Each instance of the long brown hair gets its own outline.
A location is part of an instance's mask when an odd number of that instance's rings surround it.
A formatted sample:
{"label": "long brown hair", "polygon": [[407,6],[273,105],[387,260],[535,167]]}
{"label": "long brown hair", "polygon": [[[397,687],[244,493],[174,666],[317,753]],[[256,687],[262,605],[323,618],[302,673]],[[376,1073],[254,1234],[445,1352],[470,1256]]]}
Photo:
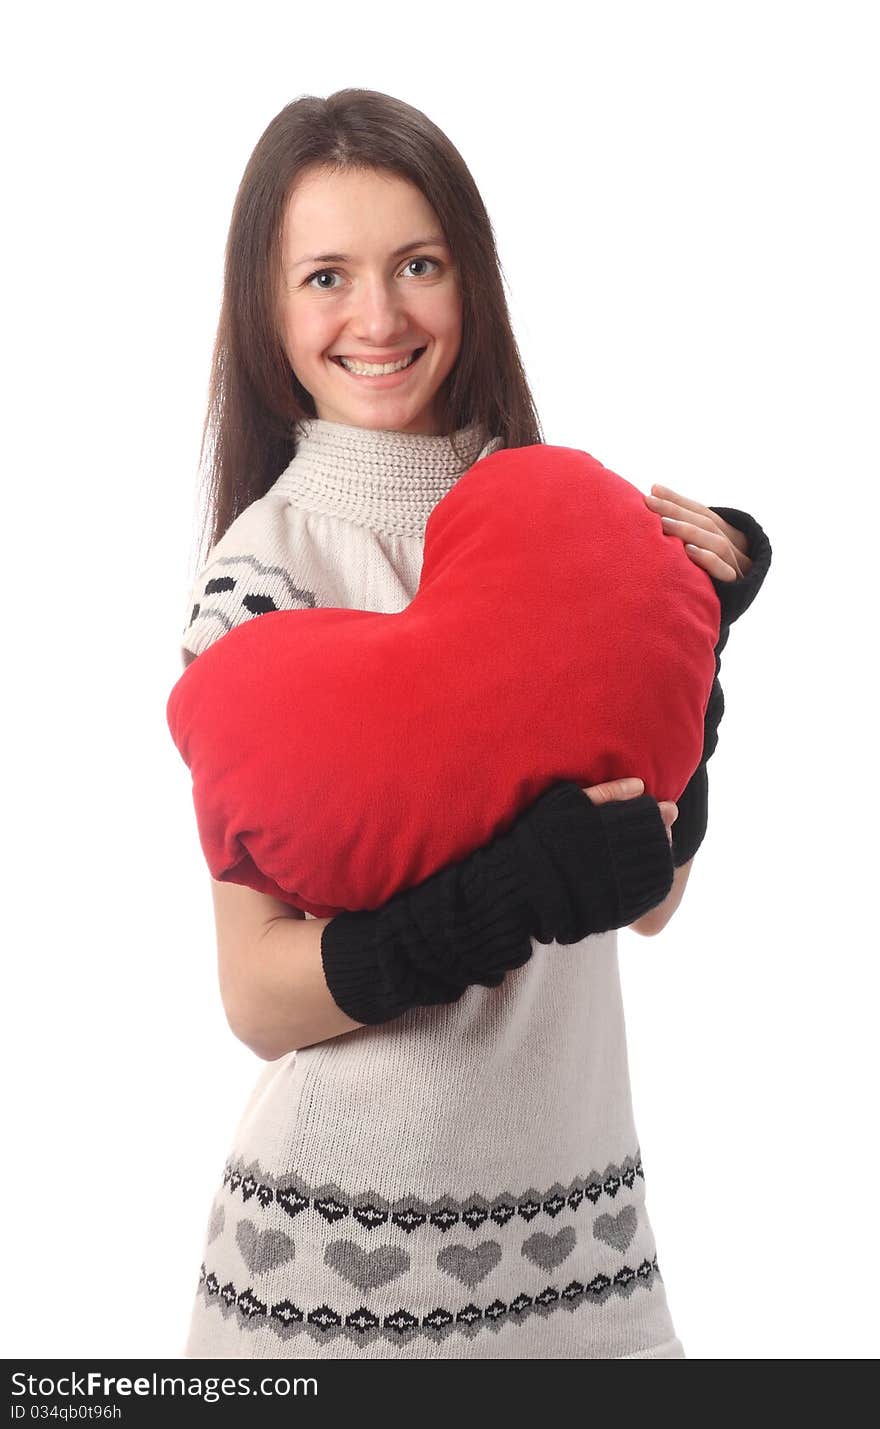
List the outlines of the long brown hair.
{"label": "long brown hair", "polygon": [[437,411],[445,434],[478,420],[505,447],[520,447],[544,441],[511,324],[491,221],[467,165],[445,134],[422,112],[387,94],[349,87],[326,98],[305,96],[285,106],[267,126],[248,161],[235,200],[225,252],[223,297],[213,355],[199,464],[207,494],[200,548],[192,575],[241,511],[268,490],[296,453],[296,423],[317,414],[312,398],[292,372],[277,330],[276,297],[281,275],[281,233],[288,197],[305,169],[386,171],[414,183],[434,208],[457,266],[462,299],[462,341],[457,360],[437,394]]}

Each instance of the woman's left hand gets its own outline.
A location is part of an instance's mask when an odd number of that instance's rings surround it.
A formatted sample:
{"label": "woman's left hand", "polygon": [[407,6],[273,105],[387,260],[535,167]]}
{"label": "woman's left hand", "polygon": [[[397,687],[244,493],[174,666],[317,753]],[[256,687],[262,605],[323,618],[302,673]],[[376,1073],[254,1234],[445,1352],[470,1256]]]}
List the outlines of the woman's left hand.
{"label": "woman's left hand", "polygon": [[643,497],[649,506],[661,516],[664,533],[681,538],[689,557],[713,578],[724,581],[732,581],[747,575],[752,563],[748,553],[748,539],[742,532],[705,506],[682,496],[661,484],[653,484],[650,495]]}

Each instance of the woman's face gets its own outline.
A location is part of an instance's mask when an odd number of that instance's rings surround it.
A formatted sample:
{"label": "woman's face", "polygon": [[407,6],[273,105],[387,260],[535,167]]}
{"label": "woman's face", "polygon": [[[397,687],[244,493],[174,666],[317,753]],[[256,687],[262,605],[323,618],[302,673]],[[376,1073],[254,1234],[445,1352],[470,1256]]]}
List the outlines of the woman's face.
{"label": "woman's face", "polygon": [[[279,331],[290,366],[314,401],[318,418],[359,427],[436,434],[434,396],[455,363],[461,344],[461,306],[458,276],[434,210],[417,187],[402,178],[379,171],[335,173],[313,170],[301,176],[288,201],[283,223]],[[418,348],[425,348],[411,368],[388,376],[360,376],[344,369],[336,359],[340,356],[377,364],[408,358]]]}

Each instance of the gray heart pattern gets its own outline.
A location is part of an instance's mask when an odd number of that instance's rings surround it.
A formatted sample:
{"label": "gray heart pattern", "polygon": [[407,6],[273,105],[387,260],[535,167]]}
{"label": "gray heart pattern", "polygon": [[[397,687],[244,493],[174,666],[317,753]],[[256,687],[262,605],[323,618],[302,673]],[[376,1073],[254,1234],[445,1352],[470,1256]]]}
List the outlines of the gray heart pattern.
{"label": "gray heart pattern", "polygon": [[616,1217],[607,1213],[600,1216],[593,1222],[593,1233],[594,1237],[612,1246],[622,1252],[628,1248],[635,1234],[637,1226],[637,1212],[634,1205],[630,1204],[623,1207]]}
{"label": "gray heart pattern", "polygon": [[207,1240],[209,1244],[222,1232],[225,1224],[225,1211],[222,1204],[217,1204],[214,1208],[210,1217],[207,1233]]}
{"label": "gray heart pattern", "polygon": [[461,1244],[451,1245],[442,1249],[437,1256],[437,1266],[471,1288],[485,1278],[498,1263],[502,1254],[500,1243],[493,1241],[487,1241],[476,1247],[472,1248]]}
{"label": "gray heart pattern", "polygon": [[576,1231],[571,1225],[562,1228],[554,1235],[538,1232],[529,1237],[522,1245],[522,1254],[544,1270],[553,1270],[568,1257],[574,1248],[576,1241]]}
{"label": "gray heart pattern", "polygon": [[410,1268],[410,1257],[404,1249],[391,1245],[380,1246],[371,1251],[366,1251],[352,1241],[337,1241],[328,1246],[325,1252],[325,1263],[350,1284],[361,1290],[368,1290],[389,1283]]}
{"label": "gray heart pattern", "polygon": [[291,1238],[281,1231],[270,1229],[259,1231],[254,1223],[249,1220],[244,1220],[238,1223],[236,1231],[236,1241],[243,1259],[251,1272],[256,1274],[267,1271],[292,1259],[294,1255],[294,1244]]}

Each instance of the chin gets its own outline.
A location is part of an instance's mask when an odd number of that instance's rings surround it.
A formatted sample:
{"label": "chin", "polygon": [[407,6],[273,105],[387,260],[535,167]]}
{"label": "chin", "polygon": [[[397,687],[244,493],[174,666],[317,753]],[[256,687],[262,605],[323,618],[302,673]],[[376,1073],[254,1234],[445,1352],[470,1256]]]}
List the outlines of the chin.
{"label": "chin", "polygon": [[348,425],[374,430],[391,430],[410,431],[414,433],[433,434],[435,429],[435,394],[431,394],[423,402],[416,402],[411,399],[397,403],[387,400],[347,404],[340,404],[338,399],[332,402],[315,402],[318,417]]}

